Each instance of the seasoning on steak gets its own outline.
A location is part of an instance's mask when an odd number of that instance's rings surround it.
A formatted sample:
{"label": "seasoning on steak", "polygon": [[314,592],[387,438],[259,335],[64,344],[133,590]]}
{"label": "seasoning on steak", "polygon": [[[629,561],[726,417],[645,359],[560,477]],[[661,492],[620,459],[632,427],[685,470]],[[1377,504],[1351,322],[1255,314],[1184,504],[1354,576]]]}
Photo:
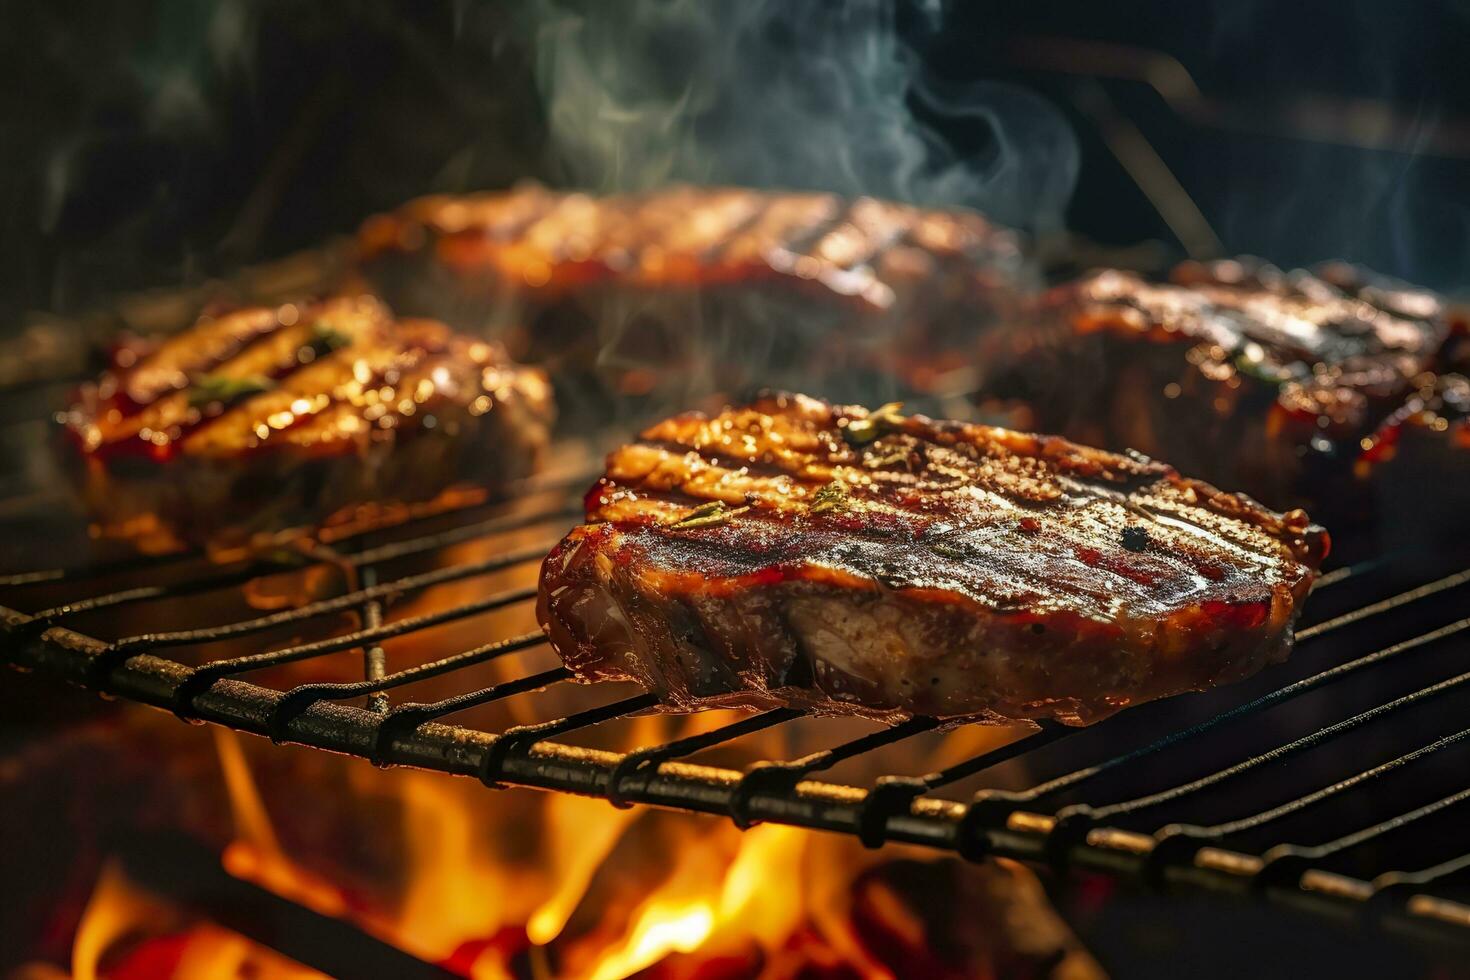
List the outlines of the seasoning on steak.
{"label": "seasoning on steak", "polygon": [[1235,262],[1183,265],[1175,276],[1182,284],[1153,284],[1131,274],[1107,270],[1051,291],[1013,329],[993,332],[982,342],[985,397],[1024,404],[1028,410],[1017,422],[1113,449],[1131,448],[1164,458],[1219,485],[1237,486],[1277,506],[1307,502],[1318,508],[1329,505],[1341,481],[1350,479],[1360,440],[1403,399],[1412,379],[1433,364],[1447,333],[1439,302],[1430,294],[1358,284],[1351,295],[1321,277]]}
{"label": "seasoning on steak", "polygon": [[358,239],[364,270],[396,308],[476,328],[506,317],[516,326],[505,337],[515,353],[537,361],[596,365],[617,375],[615,385],[627,389],[627,374],[643,385],[676,383],[697,365],[716,365],[709,387],[749,385],[741,370],[756,364],[765,382],[777,370],[808,380],[820,368],[834,379],[882,360],[886,369],[917,347],[927,351],[922,370],[931,374],[946,349],[969,365],[975,327],[1007,309],[1024,275],[1018,237],[973,212],[931,210],[868,198],[846,200],[834,195],[675,186],[643,194],[603,197],[552,191],[531,184],[506,192],[420,199],[365,223]]}
{"label": "seasoning on steak", "polygon": [[770,394],[712,417],[690,412],[659,423],[610,455],[605,476],[587,494],[587,520],[554,549],[542,566],[538,616],[564,662],[582,680],[634,678],[677,711],[712,705],[781,705],[892,720],[907,715],[1002,720],[1051,718],[1086,725],[1134,703],[1243,678],[1289,652],[1294,621],[1328,547],[1327,534],[1300,511],[1279,514],[1150,461],[1005,429],[830,404],[799,395]]}
{"label": "seasoning on steak", "polygon": [[352,505],[425,502],[460,481],[493,490],[532,471],[548,438],[553,409],[545,375],[510,362],[497,346],[456,335],[439,322],[395,319],[377,299],[355,295],[314,304],[242,309],[210,317],[148,349],[126,345],[115,354],[113,368],[81,390],[76,404],[60,417],[75,444],[82,494],[104,535],[126,537],[151,550],[235,540],[252,532],[321,521]]}

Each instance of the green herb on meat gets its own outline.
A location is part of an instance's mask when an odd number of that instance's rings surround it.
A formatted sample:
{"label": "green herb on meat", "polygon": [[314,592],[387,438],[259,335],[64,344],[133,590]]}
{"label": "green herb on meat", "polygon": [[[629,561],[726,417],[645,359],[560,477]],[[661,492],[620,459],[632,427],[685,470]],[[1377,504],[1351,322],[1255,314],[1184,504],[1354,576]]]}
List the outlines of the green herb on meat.
{"label": "green herb on meat", "polygon": [[851,504],[851,498],[845,485],[839,480],[833,480],[816,491],[812,496],[809,512],[813,514],[818,514],[846,510]]}
{"label": "green herb on meat", "polygon": [[722,524],[735,516],[751,509],[748,505],[735,508],[731,508],[723,501],[716,500],[697,506],[670,526],[674,528],[689,529],[705,527]]}
{"label": "green herb on meat", "polygon": [[325,352],[333,351],[351,344],[352,338],[347,334],[335,328],[327,320],[317,320],[312,326],[312,346]]}
{"label": "green herb on meat", "polygon": [[202,408],[215,403],[229,405],[248,397],[270,390],[275,385],[267,378],[260,375],[233,377],[214,375],[204,375],[194,378],[189,393],[189,404],[195,408]]}
{"label": "green herb on meat", "polygon": [[872,442],[885,433],[893,431],[900,427],[905,418],[899,414],[903,406],[903,402],[889,402],[870,412],[865,418],[849,420],[843,431],[844,437],[850,444],[863,445]]}

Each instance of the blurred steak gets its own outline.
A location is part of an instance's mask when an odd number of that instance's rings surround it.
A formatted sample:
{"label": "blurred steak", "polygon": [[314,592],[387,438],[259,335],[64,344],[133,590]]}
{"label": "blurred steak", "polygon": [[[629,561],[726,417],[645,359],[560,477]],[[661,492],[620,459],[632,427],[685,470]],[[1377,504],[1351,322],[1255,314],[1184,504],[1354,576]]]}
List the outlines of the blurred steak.
{"label": "blurred steak", "polygon": [[[1430,294],[1386,285],[1335,269],[1339,285],[1307,273],[1284,274],[1268,266],[1234,261],[1180,266],[1174,284],[1153,284],[1127,273],[1106,270],[1048,292],[1016,326],[983,339],[984,396],[1027,406],[1019,422],[1118,450],[1131,448],[1168,458],[1182,468],[1221,485],[1238,486],[1276,506],[1346,504],[1345,495],[1324,492],[1350,479],[1360,441],[1403,400],[1415,377],[1433,365],[1448,332],[1438,300]],[[1351,504],[1333,516],[1350,517]]]}
{"label": "blurred steak", "polygon": [[150,350],[127,346],[116,352],[112,369],[80,392],[76,404],[62,417],[79,461],[81,494],[105,533],[133,538],[149,549],[219,542],[262,530],[322,521],[348,506],[426,501],[459,481],[494,489],[532,471],[547,440],[553,410],[544,374],[512,363],[496,345],[460,337],[436,321],[394,319],[380,301],[353,296],[310,305],[243,309],[202,319]]}
{"label": "blurred steak", "polygon": [[1398,549],[1441,549],[1463,545],[1470,522],[1470,379],[1458,374],[1424,374],[1415,379],[1407,398],[1362,441],[1354,472],[1380,499],[1382,547]]}
{"label": "blurred steak", "polygon": [[624,388],[629,372],[665,370],[644,384],[676,381],[668,369],[715,363],[720,374],[711,385],[741,385],[790,367],[792,379],[820,368],[840,383],[845,371],[927,350],[921,370],[933,373],[935,358],[970,350],[975,327],[1007,309],[1023,276],[1018,236],[972,212],[931,210],[868,198],[846,200],[826,193],[775,193],[742,189],[675,186],[643,194],[602,197],[551,191],[532,185],[505,192],[422,199],[365,223],[359,237],[363,268],[397,309],[436,316],[465,327],[526,322],[505,334],[514,351],[538,361],[596,363]]}
{"label": "blurred steak", "polygon": [[797,395],[772,394],[712,417],[690,413],[661,422],[610,455],[605,476],[587,495],[587,524],[572,531],[543,564],[538,615],[564,662],[582,679],[633,678],[659,694],[670,709],[687,710],[714,704],[793,705],[822,712],[892,719],[912,714],[997,720],[1055,718],[1070,724],[1090,724],[1128,705],[1244,677],[1289,652],[1293,622],[1327,548],[1327,536],[1300,511],[1283,515],[1179,474],[1167,465],[1004,429],[838,406]]}

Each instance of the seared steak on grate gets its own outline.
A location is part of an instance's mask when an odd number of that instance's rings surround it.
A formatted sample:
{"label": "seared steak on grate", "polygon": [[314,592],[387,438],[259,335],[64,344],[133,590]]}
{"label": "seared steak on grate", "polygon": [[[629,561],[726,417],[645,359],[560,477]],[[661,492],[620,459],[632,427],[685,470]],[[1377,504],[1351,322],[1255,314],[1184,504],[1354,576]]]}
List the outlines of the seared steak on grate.
{"label": "seared steak on grate", "polygon": [[1241,678],[1287,654],[1292,625],[1327,547],[1327,535],[1299,511],[1283,515],[1179,474],[1168,465],[1005,429],[832,405],[799,395],[772,394],[712,417],[688,413],[657,424],[610,455],[605,476],[587,494],[587,524],[572,531],[543,564],[538,615],[564,662],[582,679],[633,678],[659,694],[673,710],[716,704],[794,705],[819,711],[895,718],[910,714],[999,720],[1047,718],[1086,725],[1131,704]]}
{"label": "seared steak on grate", "polygon": [[1470,379],[1461,374],[1424,374],[1415,379],[1407,398],[1362,441],[1354,472],[1379,497],[1380,531],[1384,548],[1422,548],[1430,550],[1459,546],[1470,527]]}
{"label": "seared steak on grate", "polygon": [[532,185],[505,192],[421,199],[364,224],[359,240],[364,270],[396,308],[478,328],[487,322],[511,322],[505,338],[517,355],[564,364],[596,364],[604,379],[623,389],[628,375],[652,371],[641,383],[671,385],[686,377],[673,370],[716,366],[708,386],[740,386],[789,368],[791,377],[809,381],[815,369],[836,380],[881,361],[884,371],[918,347],[925,351],[924,371],[932,372],[947,349],[969,369],[975,328],[1008,308],[1024,277],[1018,237],[971,211],[926,209],[868,198],[846,200],[835,195],[676,186],[642,194],[602,197],[551,191]]}
{"label": "seared steak on grate", "polygon": [[1433,364],[1447,333],[1441,307],[1433,295],[1341,278],[1353,293],[1307,273],[1284,274],[1263,266],[1232,262],[1180,266],[1177,284],[1157,285],[1123,272],[1104,271],[1047,293],[1014,328],[993,332],[982,341],[983,395],[1025,405],[1020,423],[1117,450],[1131,448],[1160,457],[1219,485],[1238,486],[1277,506],[1300,502],[1325,504],[1326,490],[1350,479],[1360,440],[1401,402],[1413,378]]}
{"label": "seared steak on grate", "polygon": [[75,405],[62,417],[79,455],[82,495],[104,531],[159,547],[210,543],[255,531],[321,520],[352,505],[427,501],[460,480],[492,489],[530,473],[547,441],[553,406],[544,374],[512,363],[497,346],[456,335],[437,321],[395,319],[379,301],[355,296],[310,305],[244,309],[209,317],[149,350],[124,346],[100,381],[84,387]]}
{"label": "seared steak on grate", "polygon": [[962,284],[978,292],[1005,284],[996,280],[1018,260],[1015,236],[973,212],[931,210],[869,198],[846,200],[827,193],[772,193],[743,189],[676,186],[645,194],[598,198],[580,193],[553,192],[533,185],[507,192],[421,199],[365,223],[359,239],[365,261],[397,254],[421,254],[485,288],[557,292],[614,280],[642,289],[716,285],[781,280],[882,311],[895,302],[895,293],[916,276],[935,272],[948,263],[962,262],[969,281]]}

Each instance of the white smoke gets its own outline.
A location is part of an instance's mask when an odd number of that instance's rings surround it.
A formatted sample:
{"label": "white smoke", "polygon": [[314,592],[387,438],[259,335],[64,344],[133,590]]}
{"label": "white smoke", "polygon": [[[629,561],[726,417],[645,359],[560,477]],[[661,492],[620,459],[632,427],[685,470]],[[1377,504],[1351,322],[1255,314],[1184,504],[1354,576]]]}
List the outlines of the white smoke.
{"label": "white smoke", "polygon": [[[899,32],[893,0],[806,3],[777,0],[631,0],[627,2],[540,0],[534,7],[537,81],[546,111],[555,165],[569,183],[600,191],[647,189],[673,181],[867,194],[919,204],[972,206],[1010,224],[1043,229],[1058,227],[1076,176],[1079,156],[1073,134],[1059,111],[1035,93],[999,81],[947,86],[926,75],[920,58]],[[939,132],[953,127],[985,130],[980,151],[961,155]],[[922,30],[944,30],[942,11],[933,1],[910,9]]]}

